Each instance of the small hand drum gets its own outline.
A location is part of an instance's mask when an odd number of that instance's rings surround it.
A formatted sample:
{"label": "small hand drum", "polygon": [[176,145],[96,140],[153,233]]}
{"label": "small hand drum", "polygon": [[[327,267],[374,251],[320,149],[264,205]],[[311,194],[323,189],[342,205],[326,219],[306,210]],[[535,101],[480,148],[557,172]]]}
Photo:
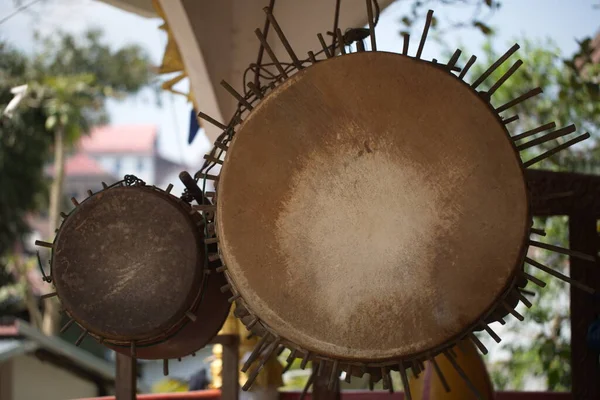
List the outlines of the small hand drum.
{"label": "small hand drum", "polygon": [[225,282],[221,275],[209,276],[205,267],[205,246],[203,238],[203,221],[190,205],[166,192],[143,184],[127,185],[117,184],[91,196],[80,204],[73,200],[77,206],[65,219],[52,246],[52,280],[66,313],[87,333],[117,351],[141,358],[162,359],[183,357],[205,346],[219,330],[229,311],[227,296],[218,290]]}

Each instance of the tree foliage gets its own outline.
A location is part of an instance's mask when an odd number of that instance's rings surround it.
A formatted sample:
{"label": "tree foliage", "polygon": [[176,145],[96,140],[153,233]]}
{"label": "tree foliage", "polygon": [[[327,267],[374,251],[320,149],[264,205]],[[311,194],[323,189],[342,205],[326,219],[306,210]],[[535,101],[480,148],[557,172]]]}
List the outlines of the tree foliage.
{"label": "tree foliage", "polygon": [[28,105],[35,108],[41,108],[46,116],[46,129],[52,132],[59,127],[65,128],[67,141],[71,143],[81,135],[87,133],[92,126],[107,122],[108,118],[105,111],[105,103],[108,98],[121,99],[128,95],[134,94],[153,81],[149,58],[145,51],[138,45],[129,45],[114,51],[109,44],[104,41],[100,30],[89,30],[79,37],[63,32],[58,32],[46,37],[36,35],[39,51],[29,60],[30,66],[29,80],[31,88],[31,94]]}
{"label": "tree foliage", "polygon": [[[550,122],[555,122],[558,128],[574,123],[580,133],[589,132],[592,136],[584,151],[571,150],[562,152],[537,165],[537,168],[583,172],[591,172],[597,169],[597,165],[593,165],[600,135],[599,117],[600,113],[600,88],[598,84],[600,65],[589,64],[584,70],[575,66],[580,53],[568,58],[562,57],[560,49],[550,40],[534,42],[525,38],[517,41],[522,46],[517,55],[525,62],[492,96],[492,105],[498,106],[533,88],[539,87],[543,89],[543,93],[519,104],[507,111],[505,116],[517,114],[519,119],[507,127],[514,135]],[[471,68],[470,76],[479,76],[488,66],[502,55],[492,47],[490,40],[483,47],[483,57],[479,57],[480,61]],[[514,55],[510,60],[501,65],[478,89],[484,91],[505,74],[517,59]],[[528,152],[521,153],[525,159],[551,148],[565,140],[560,138],[540,145]],[[531,140],[534,136],[525,140]]]}
{"label": "tree foliage", "polygon": [[[518,114],[520,119],[508,126],[513,135],[553,121],[559,128],[574,123],[578,128],[579,133],[588,132],[593,136],[588,143],[577,149],[565,150],[535,166],[549,170],[594,173],[600,172],[600,164],[596,155],[600,150],[598,139],[600,135],[600,94],[597,81],[597,66],[589,64],[583,68],[580,61],[584,49],[566,60],[554,43],[550,41],[535,42],[525,39],[517,41],[523,46],[518,53],[524,63],[515,74],[498,89],[491,99],[496,106],[504,103],[529,90],[538,86],[544,89],[543,93],[512,108],[509,115]],[[494,384],[501,389],[523,389],[527,382],[538,381],[550,391],[569,390],[571,385],[569,287],[556,279],[532,269],[527,272],[547,282],[548,286],[536,292],[534,306],[530,309],[519,310],[530,323],[509,322],[507,330],[519,340],[506,340],[499,347],[509,355],[490,366]],[[568,247],[567,218],[556,217],[536,220],[535,226],[546,229],[548,241],[555,245]],[[551,267],[568,275],[568,263],[566,257],[538,250],[534,258]],[[492,48],[491,41],[485,45],[481,59],[471,70],[471,76],[478,76],[502,54]],[[485,91],[505,73],[518,58],[514,56],[506,62],[478,89]],[[520,153],[526,160],[567,140],[559,138]],[[547,133],[545,132],[524,140],[528,141]]]}
{"label": "tree foliage", "polygon": [[22,54],[4,43],[0,43],[0,168],[1,172],[0,177],[0,223],[0,256],[6,254],[12,247],[14,243],[26,230],[25,216],[29,212],[35,210],[44,204],[46,182],[43,172],[43,167],[48,158],[48,152],[52,139],[44,126],[46,118],[44,112],[40,108],[20,107],[11,119],[4,115],[4,109],[13,97],[12,88],[25,83],[23,78],[27,73],[29,60]]}
{"label": "tree foliage", "polygon": [[494,30],[487,22],[501,6],[502,0],[418,0],[411,2],[408,13],[400,18],[402,29],[400,35],[413,34],[413,28],[416,24],[418,31],[422,29],[422,24],[429,9],[439,6],[449,6],[454,8],[459,7],[464,10],[468,18],[463,19],[456,21],[446,20],[439,20],[437,15],[433,15],[431,23],[432,27],[436,29],[436,34],[442,34],[449,31],[455,31],[459,29],[471,28],[475,29],[484,35],[489,35],[493,34]]}
{"label": "tree foliage", "polygon": [[0,219],[4,222],[0,227],[0,254],[4,254],[25,229],[23,215],[41,205],[36,199],[45,197],[46,185],[42,167],[51,157],[52,132],[59,125],[66,127],[68,140],[72,142],[96,124],[106,122],[105,101],[109,98],[120,98],[136,92],[153,81],[149,58],[143,49],[136,45],[127,46],[115,51],[103,39],[101,31],[93,30],[85,33],[81,40],[71,34],[59,32],[47,37],[37,36],[39,50],[30,57],[4,43],[0,43],[0,110],[4,109],[14,95],[9,92],[14,86],[29,84],[28,94],[12,118],[2,115],[0,123],[0,164],[3,172],[0,176],[1,187],[12,189],[0,191]]}

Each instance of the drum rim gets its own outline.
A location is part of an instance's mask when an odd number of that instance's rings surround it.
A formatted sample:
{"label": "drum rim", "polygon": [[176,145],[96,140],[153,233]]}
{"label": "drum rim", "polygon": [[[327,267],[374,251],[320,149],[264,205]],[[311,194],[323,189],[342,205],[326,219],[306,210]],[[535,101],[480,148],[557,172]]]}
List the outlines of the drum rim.
{"label": "drum rim", "polygon": [[[54,241],[56,249],[60,246],[61,233],[71,218],[82,210],[81,206],[90,201],[95,201],[98,195],[113,190],[139,190],[162,199],[170,203],[176,211],[187,217],[188,226],[195,237],[198,252],[196,265],[195,282],[182,305],[172,317],[148,334],[135,338],[117,335],[108,335],[91,326],[85,320],[73,313],[68,301],[64,302],[61,292],[61,284],[53,278],[53,283],[58,297],[63,305],[66,315],[73,320],[88,334],[101,343],[105,342],[115,346],[124,347],[145,347],[166,340],[174,335],[188,323],[189,319],[185,313],[189,311],[193,312],[198,306],[202,293],[203,284],[206,278],[204,260],[205,260],[204,237],[202,229],[197,229],[200,219],[197,213],[192,213],[192,209],[187,203],[166,191],[155,186],[145,185],[126,185],[121,184],[108,187],[89,196],[76,206],[61,223]],[[53,249],[51,259],[51,267],[55,264],[55,253]]]}
{"label": "drum rim", "polygon": [[[394,366],[398,364],[398,360],[413,360],[437,354],[451,347],[485,324],[485,320],[501,307],[501,303],[509,296],[512,290],[516,287],[518,274],[524,270],[525,259],[529,246],[528,242],[533,222],[531,212],[531,195],[525,175],[525,169],[517,147],[512,140],[508,129],[492,105],[478,94],[467,82],[457,78],[471,94],[484,104],[503,130],[506,139],[509,143],[520,171],[520,175],[523,182],[525,198],[524,199],[526,221],[530,221],[530,224],[524,223],[521,247],[511,273],[506,280],[504,287],[486,309],[471,323],[458,333],[450,337],[443,342],[426,350],[406,355],[375,359],[370,362],[365,363],[350,359],[324,354],[315,349],[303,348],[296,343],[281,336],[254,312],[236,286],[235,281],[226,269],[225,272],[229,285],[239,304],[248,311],[249,315],[241,319],[245,326],[258,335],[268,334],[285,346],[305,354],[311,359],[319,359],[333,362],[341,361],[349,365],[378,368],[390,365]],[[431,62],[392,52],[376,51],[374,52],[359,52],[336,56],[323,62],[329,62],[344,57],[377,57],[381,54],[407,58],[419,63],[425,68],[441,68]],[[313,64],[298,72],[273,89],[268,95],[284,89],[316,65]],[[227,159],[231,150],[235,145],[237,135],[234,135],[230,143],[219,176],[215,179],[218,183],[227,170]],[[216,212],[216,223],[217,238],[223,234],[220,222],[220,213]],[[227,265],[227,256],[219,249],[219,254],[224,265]],[[217,186],[217,210],[222,205]],[[253,114],[263,103],[262,99],[254,107]],[[239,131],[245,125],[245,121],[235,130]]]}

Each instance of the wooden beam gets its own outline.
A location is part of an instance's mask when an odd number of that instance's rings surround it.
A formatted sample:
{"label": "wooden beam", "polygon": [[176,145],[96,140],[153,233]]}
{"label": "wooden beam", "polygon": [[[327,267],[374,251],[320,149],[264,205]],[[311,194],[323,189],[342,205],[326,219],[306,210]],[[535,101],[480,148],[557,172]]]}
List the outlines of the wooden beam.
{"label": "wooden beam", "polygon": [[13,381],[14,383],[13,371],[14,365],[12,360],[8,359],[0,363],[0,400],[13,400]]}
{"label": "wooden beam", "polygon": [[135,400],[137,389],[136,385],[137,381],[137,364],[136,359],[130,357],[119,353],[116,353],[116,374],[115,395],[118,400]]}
{"label": "wooden beam", "polygon": [[[331,364],[326,364],[323,369],[320,375],[316,375],[312,388],[312,400],[340,400],[340,386],[338,381],[334,384],[332,389],[329,389],[329,384],[331,373]],[[312,367],[317,369],[318,363]]]}
{"label": "wooden beam", "polygon": [[[201,110],[196,110],[204,112],[217,120],[222,121],[231,117],[230,115],[223,116],[223,111],[215,91],[219,81],[224,76],[212,77],[208,68],[205,52],[198,41],[193,24],[198,25],[199,16],[189,15],[183,0],[159,0],[170,30],[180,50],[182,61],[188,75],[191,91]],[[204,124],[205,133],[211,144],[223,130],[209,124]]]}
{"label": "wooden beam", "polygon": [[219,343],[223,345],[222,356],[222,376],[221,399],[224,400],[238,400],[239,394],[239,335],[221,335],[216,337],[215,337],[212,343]]}
{"label": "wooden beam", "polygon": [[[600,399],[600,367],[597,353],[587,347],[587,330],[596,319],[600,311],[600,303],[591,295],[571,286],[571,360],[572,382],[572,394],[575,399]],[[597,254],[598,250],[597,216],[586,214],[569,215],[569,240],[571,249],[593,255]],[[570,275],[573,279],[582,282],[600,292],[600,266],[591,262],[571,257],[570,262]],[[589,192],[597,188],[589,187]],[[588,212],[582,208],[581,212]]]}
{"label": "wooden beam", "polygon": [[538,170],[526,170],[526,178],[531,194],[531,211],[534,216],[571,215],[579,213],[584,209],[586,214],[600,216],[600,176]]}
{"label": "wooden beam", "polygon": [[223,335],[218,335],[213,338],[210,342],[210,344],[220,344],[224,346],[230,346],[239,345],[239,336],[236,334],[225,334]]}

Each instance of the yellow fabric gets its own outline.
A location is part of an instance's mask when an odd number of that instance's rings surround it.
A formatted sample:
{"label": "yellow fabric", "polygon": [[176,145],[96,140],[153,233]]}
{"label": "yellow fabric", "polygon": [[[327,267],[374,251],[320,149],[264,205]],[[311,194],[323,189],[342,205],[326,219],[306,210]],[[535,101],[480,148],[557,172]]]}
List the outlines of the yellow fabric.
{"label": "yellow fabric", "polygon": [[[233,315],[233,307],[219,334],[238,334],[240,338],[239,355],[241,361],[254,349],[260,339],[257,337],[247,339],[248,332],[243,324]],[[253,384],[252,388],[280,387],[283,386],[282,373],[283,367],[279,362],[276,357],[271,357],[266,363]],[[221,380],[222,360],[221,362],[222,346],[213,346],[213,354],[215,358],[211,365],[211,373],[213,377],[212,387],[216,388],[220,388],[222,384]],[[243,385],[247,379],[247,374],[240,372],[240,385]],[[244,362],[240,362],[240,369],[243,363]],[[253,371],[251,368],[248,372]]]}
{"label": "yellow fabric", "polygon": [[158,74],[165,74],[182,71],[185,69],[182,61],[178,46],[173,37],[170,30],[166,29],[168,40],[163,57],[162,63],[158,70]]}
{"label": "yellow fabric", "polygon": [[175,379],[165,378],[152,385],[152,393],[167,393],[186,392],[190,389],[187,383]]}
{"label": "yellow fabric", "polygon": [[[409,384],[413,398],[427,400],[467,400],[476,399],[475,395],[471,391],[455,369],[445,356],[442,354],[435,358],[443,375],[446,379],[451,389],[450,393],[446,393],[442,384],[434,369],[433,365],[429,362],[425,363],[425,372],[421,373],[417,379],[409,372]],[[461,367],[475,387],[479,390],[484,399],[494,399],[494,394],[492,385],[484,363],[475,346],[472,342],[464,340],[460,347],[457,346],[452,349],[456,355],[457,364]],[[428,398],[427,391],[429,392]]]}
{"label": "yellow fabric", "polygon": [[[158,68],[158,74],[169,74],[179,72],[179,73],[176,77],[164,82],[161,86],[164,90],[180,95],[184,96],[193,104],[195,109],[198,110],[198,106],[191,91],[188,93],[183,93],[174,89],[173,86],[188,76],[181,55],[179,48],[166,21],[164,12],[158,1],[159,0],[153,0],[153,6],[157,14],[165,23],[158,28],[166,32],[168,40],[163,57],[162,63]],[[197,121],[201,124],[200,120]]]}

